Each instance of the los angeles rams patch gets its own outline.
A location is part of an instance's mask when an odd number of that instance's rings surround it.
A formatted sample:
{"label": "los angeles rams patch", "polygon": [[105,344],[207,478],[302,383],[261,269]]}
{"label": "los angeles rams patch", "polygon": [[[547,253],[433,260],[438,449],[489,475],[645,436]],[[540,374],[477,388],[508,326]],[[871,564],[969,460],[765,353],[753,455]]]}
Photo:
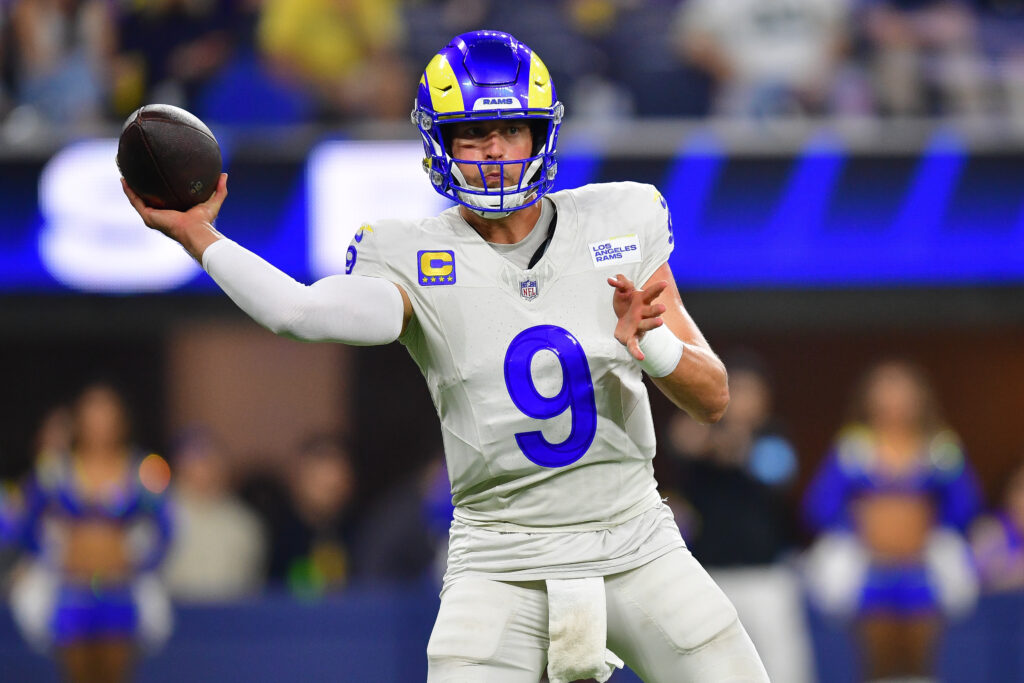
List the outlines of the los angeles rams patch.
{"label": "los angeles rams patch", "polygon": [[449,250],[430,251],[425,250],[417,252],[418,280],[421,286],[431,286],[452,285],[456,283],[456,276],[454,252]]}
{"label": "los angeles rams patch", "polygon": [[630,263],[640,262],[642,258],[639,235],[634,234],[615,237],[589,244],[590,251],[595,267],[602,267]]}

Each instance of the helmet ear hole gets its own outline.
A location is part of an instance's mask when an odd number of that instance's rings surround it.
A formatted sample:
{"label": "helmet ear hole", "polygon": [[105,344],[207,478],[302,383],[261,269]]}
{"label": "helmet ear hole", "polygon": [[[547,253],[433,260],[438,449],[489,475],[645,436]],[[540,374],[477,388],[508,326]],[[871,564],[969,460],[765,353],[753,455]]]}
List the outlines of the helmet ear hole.
{"label": "helmet ear hole", "polygon": [[451,123],[447,123],[439,126],[441,140],[445,151],[451,157],[453,149],[452,145],[455,129],[455,124]]}
{"label": "helmet ear hole", "polygon": [[548,130],[548,121],[533,119],[528,121],[529,128],[531,132],[532,140],[532,155],[535,156],[539,154],[547,142]]}

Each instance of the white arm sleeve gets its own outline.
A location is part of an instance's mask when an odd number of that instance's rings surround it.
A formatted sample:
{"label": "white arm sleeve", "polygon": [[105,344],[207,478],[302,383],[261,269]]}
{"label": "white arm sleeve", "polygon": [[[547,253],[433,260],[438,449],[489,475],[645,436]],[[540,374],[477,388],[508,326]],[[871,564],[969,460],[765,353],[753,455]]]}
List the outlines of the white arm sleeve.
{"label": "white arm sleeve", "polygon": [[386,344],[396,340],[401,332],[404,316],[403,300],[397,286],[386,279],[354,275],[341,275],[328,277],[308,286],[301,284],[255,254],[228,239],[220,239],[205,249],[202,258],[202,265],[212,278],[235,303],[254,320],[275,333],[306,341],[333,341],[356,345],[373,345]]}

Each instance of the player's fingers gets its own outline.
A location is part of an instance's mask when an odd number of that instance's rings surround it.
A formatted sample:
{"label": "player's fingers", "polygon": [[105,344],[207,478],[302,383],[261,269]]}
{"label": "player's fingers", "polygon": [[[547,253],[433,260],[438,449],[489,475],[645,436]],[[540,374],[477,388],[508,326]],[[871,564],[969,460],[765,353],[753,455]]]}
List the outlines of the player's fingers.
{"label": "player's fingers", "polygon": [[632,282],[621,273],[612,278],[610,276],[608,279],[609,284],[615,287],[620,293],[627,294],[634,288]]}
{"label": "player's fingers", "polygon": [[643,361],[645,357],[639,347],[638,338],[634,336],[630,338],[627,348],[631,355],[638,361]]}
{"label": "player's fingers", "polygon": [[658,303],[641,308],[641,318],[648,319],[657,317],[665,313],[666,309],[665,305]]}
{"label": "player's fingers", "polygon": [[144,210],[148,208],[143,201],[128,185],[124,178],[121,178],[121,184],[124,193],[133,207],[141,214],[143,214]]}
{"label": "player's fingers", "polygon": [[607,280],[608,284],[616,289],[616,294],[621,295],[625,295],[629,293],[628,290],[621,282],[614,278],[609,277]]}
{"label": "player's fingers", "polygon": [[659,281],[643,291],[643,299],[645,303],[652,303],[668,286],[667,281]]}
{"label": "player's fingers", "polygon": [[221,173],[216,190],[202,205],[211,215],[211,220],[217,216],[222,205],[228,194],[227,185],[228,173]]}
{"label": "player's fingers", "polygon": [[170,215],[172,212],[155,209],[146,205],[143,199],[136,194],[127,184],[122,177],[122,184],[123,190],[133,207],[138,213],[147,227],[166,233],[169,228]]}
{"label": "player's fingers", "polygon": [[653,317],[641,320],[637,325],[637,331],[640,333],[646,332],[659,327],[664,324],[662,319],[659,317]]}
{"label": "player's fingers", "polygon": [[624,346],[628,346],[628,340],[631,335],[626,332],[626,327],[623,323],[616,326],[614,334],[615,339]]}

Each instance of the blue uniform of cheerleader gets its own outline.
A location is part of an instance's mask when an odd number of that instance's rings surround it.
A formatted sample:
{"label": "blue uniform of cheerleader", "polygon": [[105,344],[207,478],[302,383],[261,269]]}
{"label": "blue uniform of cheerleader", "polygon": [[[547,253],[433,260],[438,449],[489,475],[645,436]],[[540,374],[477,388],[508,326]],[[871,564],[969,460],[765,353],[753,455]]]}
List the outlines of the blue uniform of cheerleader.
{"label": "blue uniform of cheerleader", "polygon": [[[809,488],[805,500],[805,514],[811,525],[822,532],[856,532],[851,506],[857,499],[882,494],[901,494],[927,497],[933,505],[937,525],[962,533],[980,509],[979,487],[956,436],[949,432],[941,432],[932,439],[914,467],[896,475],[880,469],[871,432],[866,429],[853,429],[842,434]],[[921,560],[893,564],[869,563],[856,605],[860,613],[878,613],[914,614],[935,611],[940,603],[937,587],[922,556]]]}
{"label": "blue uniform of cheerleader", "polygon": [[87,501],[76,488],[73,465],[69,457],[56,459],[42,466],[26,485],[24,510],[16,534],[26,549],[33,553],[59,577],[49,629],[53,644],[60,646],[97,638],[134,638],[138,634],[139,624],[138,594],[132,582],[114,583],[97,580],[85,584],[62,575],[52,542],[45,533],[44,519],[52,518],[69,521],[99,519],[128,527],[140,522],[150,521],[154,530],[147,548],[137,559],[133,569],[137,576],[154,570],[164,557],[170,540],[172,525],[164,492],[148,490],[140,477],[141,458],[135,457],[125,480],[103,502]]}

